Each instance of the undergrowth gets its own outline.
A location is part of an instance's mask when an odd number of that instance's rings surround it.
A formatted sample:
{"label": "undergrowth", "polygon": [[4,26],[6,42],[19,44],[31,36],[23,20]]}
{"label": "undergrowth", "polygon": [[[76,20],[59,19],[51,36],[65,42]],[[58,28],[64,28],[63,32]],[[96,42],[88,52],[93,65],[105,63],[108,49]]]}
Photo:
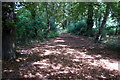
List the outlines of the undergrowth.
{"label": "undergrowth", "polygon": [[120,37],[116,37],[112,36],[111,37],[103,41],[104,44],[105,42],[106,48],[107,48],[111,50],[118,51],[120,51]]}
{"label": "undergrowth", "polygon": [[40,38],[30,39],[23,41],[19,41],[15,44],[18,46],[25,46],[34,44],[39,43],[46,41],[47,41],[54,38],[58,36],[58,33],[56,32],[50,31],[52,32],[49,32],[48,36]]}

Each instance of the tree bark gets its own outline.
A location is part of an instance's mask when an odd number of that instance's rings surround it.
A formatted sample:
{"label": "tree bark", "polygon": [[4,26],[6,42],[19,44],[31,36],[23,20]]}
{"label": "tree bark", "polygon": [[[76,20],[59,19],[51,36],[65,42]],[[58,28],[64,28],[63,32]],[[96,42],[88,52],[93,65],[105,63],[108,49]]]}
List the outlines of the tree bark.
{"label": "tree bark", "polygon": [[118,26],[116,26],[116,28],[115,35],[116,35],[120,34],[120,20],[118,18],[117,21],[118,19],[117,23],[118,21]]}
{"label": "tree bark", "polygon": [[86,31],[88,34],[86,35],[92,36],[93,35],[92,32],[92,28],[94,24],[93,20],[92,16],[93,18],[93,4],[92,3],[88,3],[88,13],[87,26],[88,26]]}
{"label": "tree bark", "polygon": [[103,19],[101,26],[100,25],[99,30],[96,36],[95,41],[96,42],[100,42],[100,41],[102,37],[103,31],[105,27],[106,22],[109,15],[109,11],[110,7],[109,3],[106,3],[106,12]]}
{"label": "tree bark", "polygon": [[48,33],[49,33],[51,28],[50,27],[50,22],[49,17],[50,19],[48,12],[48,5],[49,5],[46,1],[46,12],[47,16],[46,14],[47,20],[47,28],[48,26],[46,35],[48,35]]}
{"label": "tree bark", "polygon": [[15,33],[14,18],[14,7],[15,3],[14,2],[11,2],[7,3],[2,3],[2,22],[3,20],[2,25],[3,26],[2,33],[2,59],[5,60],[16,58],[15,45]]}

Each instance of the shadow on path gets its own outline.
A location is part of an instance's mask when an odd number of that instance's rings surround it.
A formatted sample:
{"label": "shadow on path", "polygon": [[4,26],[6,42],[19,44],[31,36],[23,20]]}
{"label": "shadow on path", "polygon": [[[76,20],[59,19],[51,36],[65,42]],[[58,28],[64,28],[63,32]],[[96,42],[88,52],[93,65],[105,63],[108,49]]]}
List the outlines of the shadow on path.
{"label": "shadow on path", "polygon": [[43,79],[59,80],[57,79],[64,80],[62,79],[67,80],[73,79],[72,80],[76,79],[91,80],[120,80],[120,72],[118,69],[118,63],[120,59],[119,60],[118,54],[117,52],[109,51],[108,50],[103,47],[105,46],[99,45],[99,46],[84,38],[75,36],[69,34],[63,33],[57,38],[43,43],[31,45],[32,46],[21,47],[21,50],[16,51],[21,55],[21,56],[16,59],[15,61],[11,62],[12,61],[3,62],[3,80],[13,80],[26,79],[33,80],[31,79],[37,80],[41,80],[39,79],[45,80]]}

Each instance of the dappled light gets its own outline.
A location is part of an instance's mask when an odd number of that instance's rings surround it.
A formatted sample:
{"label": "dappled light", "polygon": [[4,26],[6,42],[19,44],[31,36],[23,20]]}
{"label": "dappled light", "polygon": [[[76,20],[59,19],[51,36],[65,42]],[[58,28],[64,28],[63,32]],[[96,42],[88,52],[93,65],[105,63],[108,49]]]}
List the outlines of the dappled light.
{"label": "dappled light", "polygon": [[[57,80],[58,79],[84,79],[88,80],[109,79],[114,79],[119,80],[120,76],[120,72],[118,68],[118,64],[119,60],[117,60],[116,61],[115,56],[111,57],[104,55],[104,52],[107,54],[107,50],[105,51],[102,51],[103,46],[94,45],[90,45],[93,44],[93,43],[80,37],[74,37],[73,35],[67,34],[64,34],[66,33],[60,35],[60,38],[53,39],[49,41],[39,44],[31,45],[31,49],[30,46],[22,47],[18,50],[16,51],[23,57],[19,57],[14,61],[16,62],[15,64],[11,62],[11,63],[8,62],[7,64],[9,64],[13,65],[13,67],[9,67],[9,65],[5,65],[4,63],[3,76],[4,79],[8,74],[15,75],[17,77],[9,76],[6,78],[26,78],[47,79]],[[97,51],[96,49],[97,46]]]}
{"label": "dappled light", "polygon": [[26,3],[26,0],[23,2],[18,1],[14,2],[4,2],[1,4],[2,10],[2,30],[2,56],[2,60],[0,60],[2,64],[2,80],[77,80],[75,79],[82,80],[120,80],[120,15],[120,2],[113,2],[109,3],[105,2],[78,2],[75,0],[77,2],[30,2]]}

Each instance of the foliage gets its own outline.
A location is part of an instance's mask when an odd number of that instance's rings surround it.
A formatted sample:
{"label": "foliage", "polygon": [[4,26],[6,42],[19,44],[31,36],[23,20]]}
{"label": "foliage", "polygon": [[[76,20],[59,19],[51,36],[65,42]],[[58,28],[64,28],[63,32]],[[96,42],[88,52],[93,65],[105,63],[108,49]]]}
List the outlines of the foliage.
{"label": "foliage", "polygon": [[[56,33],[57,29],[57,24],[55,22],[54,15],[53,17],[51,16],[49,20],[50,32],[50,34],[48,34],[49,27],[48,29],[48,27],[47,16],[42,16],[48,14],[50,15],[51,13],[50,11],[49,14],[47,10],[46,13],[40,13],[37,15],[35,15],[39,12],[43,11],[46,6],[41,5],[43,4],[41,2],[39,5],[36,3],[24,3],[23,4],[24,7],[17,10],[16,9],[18,21],[16,22],[17,26],[17,39],[20,45],[21,42],[22,44],[25,43],[25,44],[29,42],[28,41],[34,40],[43,41],[48,39],[52,37],[53,39],[56,36],[57,32]],[[44,6],[43,7],[42,9],[37,12],[33,7],[35,7],[38,5],[39,7]],[[35,5],[33,6],[32,4],[33,4]],[[36,9],[38,9],[37,7]],[[33,8],[30,8],[31,7]]]}
{"label": "foliage", "polygon": [[109,38],[103,42],[107,45],[106,47],[111,50],[118,51],[120,51],[120,43],[119,45],[120,41],[120,37],[116,37],[112,36],[114,37]]}
{"label": "foliage", "polygon": [[[16,2],[16,7],[15,11],[17,19],[14,24],[16,25],[17,32],[16,35],[17,42],[26,42],[32,40],[36,40],[43,41],[48,38],[52,38],[56,36],[57,32],[66,32],[71,33],[77,35],[83,35],[88,36],[92,34],[95,37],[101,25],[105,14],[106,8],[107,3],[103,2],[95,3],[97,2],[88,3],[90,2],[77,2],[73,3],[69,2],[54,2],[49,3],[49,2],[38,3],[32,2],[26,3],[22,2],[18,2],[17,4]],[[119,17],[119,10],[120,4],[116,2],[114,2],[110,4],[110,7],[108,19],[105,25],[105,29],[103,29],[103,37],[106,37],[106,35],[110,35],[119,34],[120,30],[119,25],[120,20]],[[6,21],[9,23],[12,23],[8,21]],[[62,29],[63,29],[63,31],[59,31]]]}
{"label": "foliage", "polygon": [[48,36],[48,38],[51,38],[49,39],[54,38],[58,36],[58,33],[51,31]]}
{"label": "foliage", "polygon": [[79,21],[75,23],[68,26],[68,28],[69,32],[70,32],[77,35],[84,35],[86,33],[82,33],[86,31],[87,25],[85,21],[86,20],[82,20],[80,21]]}

